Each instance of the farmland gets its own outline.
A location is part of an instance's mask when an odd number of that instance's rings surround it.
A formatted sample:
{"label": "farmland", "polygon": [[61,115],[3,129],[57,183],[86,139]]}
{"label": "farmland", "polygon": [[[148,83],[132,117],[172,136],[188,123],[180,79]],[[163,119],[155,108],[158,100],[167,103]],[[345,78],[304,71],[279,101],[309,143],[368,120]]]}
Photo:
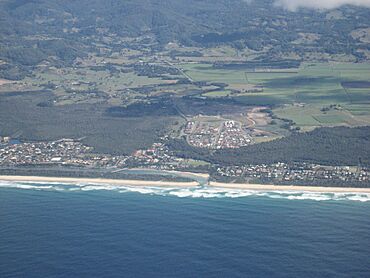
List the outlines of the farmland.
{"label": "farmland", "polygon": [[[228,96],[239,102],[251,105],[267,105],[273,108],[274,114],[281,118],[292,120],[296,126],[305,129],[311,129],[318,126],[329,126],[346,125],[350,126],[365,125],[370,123],[370,87],[367,82],[370,75],[370,64],[340,63],[303,63],[299,68],[266,70],[261,70],[217,68],[209,64],[181,64],[182,68],[186,74],[196,81],[219,82],[229,84],[224,92],[210,92],[203,95],[209,98]],[[239,84],[255,86],[263,89],[260,91],[252,91],[227,93],[229,88]]]}
{"label": "farmland", "polygon": [[[236,66],[228,60],[228,64],[184,63],[173,61],[169,63],[163,62],[170,57],[157,61],[151,61],[149,57],[141,57],[147,62],[141,62],[136,59],[122,61],[113,57],[100,60],[95,56],[91,56],[74,67],[66,67],[62,69],[51,67],[40,67],[34,70],[33,75],[15,83],[2,85],[2,90],[6,91],[10,89],[22,91],[43,90],[47,91],[36,105],[44,108],[39,111],[58,109],[68,111],[70,105],[99,105],[102,109],[99,114],[109,117],[112,127],[119,123],[138,121],[133,125],[143,127],[143,133],[151,135],[137,141],[132,141],[132,145],[116,142],[101,150],[111,152],[113,144],[122,153],[128,153],[140,146],[147,146],[161,135],[170,134],[176,137],[180,136],[187,121],[199,122],[199,115],[203,115],[207,125],[217,118],[219,126],[225,121],[232,120],[240,123],[243,128],[250,128],[245,133],[252,137],[251,144],[268,141],[289,135],[293,131],[308,131],[318,127],[349,126],[361,126],[370,124],[370,90],[368,82],[370,71],[370,64],[338,63],[302,63],[299,68],[284,67],[278,68],[280,64],[266,67],[239,61]],[[261,106],[272,114],[263,113],[266,123],[259,124],[257,115],[251,111]],[[94,135],[86,138],[96,149],[100,149],[101,139]],[[162,125],[154,119],[149,128],[141,122],[148,122],[147,118],[157,114],[162,118]],[[36,135],[24,132],[23,136],[40,140],[44,138],[41,131]],[[257,121],[255,125],[250,125],[249,120]],[[96,62],[98,66],[90,66]],[[13,129],[8,133],[15,133]],[[25,94],[22,99],[28,98]],[[175,73],[170,75],[165,72]]]}

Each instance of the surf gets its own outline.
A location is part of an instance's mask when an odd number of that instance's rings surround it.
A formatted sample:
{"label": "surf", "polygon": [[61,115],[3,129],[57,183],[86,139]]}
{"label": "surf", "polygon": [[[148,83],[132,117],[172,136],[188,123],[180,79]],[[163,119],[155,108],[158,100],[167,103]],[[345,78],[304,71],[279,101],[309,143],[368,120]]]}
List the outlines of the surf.
{"label": "surf", "polygon": [[0,182],[0,188],[9,188],[23,190],[36,190],[74,192],[79,191],[83,192],[94,191],[113,191],[122,194],[132,193],[162,196],[170,196],[180,198],[201,198],[205,199],[212,198],[237,198],[260,197],[279,199],[285,199],[295,201],[304,200],[319,201],[345,201],[366,202],[370,202],[370,193],[328,193],[297,191],[265,191],[238,189],[212,188],[204,186],[187,188],[139,186],[129,186],[102,184],[85,183],[73,184],[64,183],[28,182]]}

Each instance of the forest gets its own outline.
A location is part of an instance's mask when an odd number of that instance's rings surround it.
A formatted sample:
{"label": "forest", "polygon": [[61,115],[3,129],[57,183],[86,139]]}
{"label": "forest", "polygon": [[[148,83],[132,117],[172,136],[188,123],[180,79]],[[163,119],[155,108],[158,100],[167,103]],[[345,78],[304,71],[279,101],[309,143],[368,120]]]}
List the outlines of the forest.
{"label": "forest", "polygon": [[310,132],[302,133],[295,133],[284,138],[272,141],[248,146],[237,149],[225,149],[214,151],[192,147],[183,139],[172,140],[167,143],[172,152],[179,157],[197,159],[224,166],[231,165],[260,164],[270,164],[280,162],[290,163],[295,162],[302,162],[319,164],[324,165],[361,165],[366,167],[370,166],[370,126],[353,128],[344,127],[328,128],[320,128]]}

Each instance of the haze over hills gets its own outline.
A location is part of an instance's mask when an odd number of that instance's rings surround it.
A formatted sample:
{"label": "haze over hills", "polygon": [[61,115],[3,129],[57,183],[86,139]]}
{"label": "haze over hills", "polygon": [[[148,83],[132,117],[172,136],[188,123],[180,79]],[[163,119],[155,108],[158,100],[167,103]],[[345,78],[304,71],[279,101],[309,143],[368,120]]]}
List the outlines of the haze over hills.
{"label": "haze over hills", "polygon": [[302,0],[277,0],[275,3],[282,6],[286,7],[286,8],[291,10],[295,10],[302,7],[317,9],[330,9],[337,8],[344,5],[352,5],[359,6],[370,7],[370,1],[368,0],[329,0],[325,1],[315,0],[308,1]]}
{"label": "haze over hills", "polygon": [[[352,59],[362,61],[369,58],[369,27],[370,9],[357,6],[341,6],[335,10],[318,10],[306,9],[292,10],[303,5],[311,7],[316,3],[306,5],[299,1],[274,1],[270,0],[254,1],[230,0],[176,0],[143,0],[127,1],[110,0],[106,1],[98,0],[65,1],[49,0],[1,0],[0,5],[0,59],[10,64],[1,68],[7,68],[7,74],[2,71],[1,75],[11,77],[10,68],[14,71],[14,78],[25,75],[23,71],[27,66],[33,66],[46,59],[63,63],[70,63],[77,57],[81,57],[102,44],[111,47],[120,47],[120,42],[113,40],[103,40],[103,36],[120,37],[139,37],[154,51],[170,42],[176,42],[189,46],[199,46],[230,45],[238,49],[248,48],[261,53],[261,58],[276,60],[289,57],[300,60],[307,60],[310,52],[326,54],[323,59],[329,59],[328,55],[351,55]],[[329,1],[328,7],[337,7],[335,3]],[[350,4],[350,0],[337,3]],[[363,4],[355,0],[354,4]]]}

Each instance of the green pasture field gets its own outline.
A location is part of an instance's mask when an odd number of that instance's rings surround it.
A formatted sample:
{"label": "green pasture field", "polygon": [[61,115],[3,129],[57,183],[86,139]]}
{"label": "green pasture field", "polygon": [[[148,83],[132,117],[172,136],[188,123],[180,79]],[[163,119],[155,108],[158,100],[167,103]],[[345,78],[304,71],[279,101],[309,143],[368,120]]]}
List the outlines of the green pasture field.
{"label": "green pasture field", "polygon": [[368,102],[363,104],[350,104],[345,106],[345,107],[352,115],[357,116],[370,116],[370,111]]}
{"label": "green pasture field", "polygon": [[224,90],[226,91],[216,91],[208,92],[204,94],[202,94],[202,96],[211,97],[226,97],[231,95],[233,93],[229,90]]}
{"label": "green pasture field", "polygon": [[317,121],[324,125],[328,124],[331,125],[335,125],[340,124],[346,122],[347,119],[348,121],[348,117],[347,117],[343,114],[335,114],[333,115],[319,115],[313,116]]}
{"label": "green pasture field", "polygon": [[243,71],[235,70],[215,69],[209,64],[202,64],[191,63],[187,64],[181,64],[180,66],[184,71],[188,75],[195,81],[221,82],[230,84],[231,83],[246,83],[245,75]]}
{"label": "green pasture field", "polygon": [[320,109],[319,109],[315,107],[305,107],[289,106],[285,106],[287,107],[283,107],[275,109],[274,112],[279,118],[283,118],[293,120],[297,126],[303,127],[306,126],[319,126],[320,124],[313,116],[313,115],[320,114]]}
{"label": "green pasture field", "polygon": [[[237,83],[259,85],[264,88],[263,92],[246,93],[232,96],[237,100],[247,104],[256,105],[268,105],[273,107],[276,114],[281,117],[293,120],[297,126],[308,128],[318,126],[347,125],[357,125],[364,120],[356,119],[357,116],[370,116],[370,88],[343,88],[341,83],[347,81],[369,81],[370,73],[370,63],[357,64],[353,63],[303,63],[300,68],[294,71],[284,70],[269,72],[253,72],[242,70],[215,69],[210,64],[185,64],[181,65],[187,75],[196,81],[221,82],[229,84]],[[320,109],[333,104],[341,105],[344,109],[343,111],[336,111],[326,115]],[[208,97],[221,97],[216,94],[204,94]],[[296,106],[297,102],[305,106]]]}

